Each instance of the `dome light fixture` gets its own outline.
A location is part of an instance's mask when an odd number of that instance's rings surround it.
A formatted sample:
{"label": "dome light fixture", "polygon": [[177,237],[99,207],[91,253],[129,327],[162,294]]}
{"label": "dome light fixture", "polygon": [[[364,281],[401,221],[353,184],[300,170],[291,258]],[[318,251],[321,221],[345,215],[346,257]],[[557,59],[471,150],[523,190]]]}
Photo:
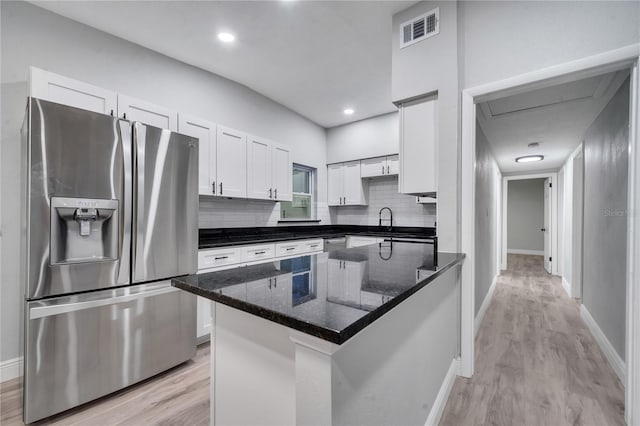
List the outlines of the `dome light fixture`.
{"label": "dome light fixture", "polygon": [[348,108],[344,109],[343,113],[346,115],[350,115],[354,114],[355,111],[351,108]]}
{"label": "dome light fixture", "polygon": [[231,42],[235,40],[235,36],[233,34],[226,32],[222,32],[218,34],[218,39],[222,41],[223,42],[227,43]]}
{"label": "dome light fixture", "polygon": [[545,158],[544,157],[543,155],[529,155],[525,156],[517,157],[515,160],[516,163],[523,163],[541,161]]}

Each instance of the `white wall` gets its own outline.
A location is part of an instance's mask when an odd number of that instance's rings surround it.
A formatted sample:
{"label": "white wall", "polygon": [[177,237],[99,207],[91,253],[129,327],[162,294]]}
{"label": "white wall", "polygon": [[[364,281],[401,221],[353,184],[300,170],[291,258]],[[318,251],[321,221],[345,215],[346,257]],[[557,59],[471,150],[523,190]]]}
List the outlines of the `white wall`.
{"label": "white wall", "polygon": [[625,359],[626,305],[626,260],[628,228],[627,219],[628,158],[629,148],[629,78],[623,85],[586,133],[584,143],[584,212],[582,302],[621,358]]}
{"label": "white wall", "polygon": [[[369,204],[365,206],[343,206],[330,208],[331,224],[366,225],[378,225],[380,208],[389,207],[393,212],[393,226],[402,226],[433,227],[436,222],[436,206],[432,204],[416,204],[416,197],[398,193],[398,177],[394,176],[369,178]],[[388,212],[384,212],[384,217],[388,218]]]}
{"label": "white wall", "polygon": [[342,162],[399,153],[399,114],[395,112],[327,129],[327,163]]}
{"label": "white wall", "polygon": [[571,290],[570,297],[578,297],[579,295],[575,290],[573,272],[573,267],[574,257],[577,253],[573,245],[574,239],[574,223],[573,219],[575,214],[574,197],[575,186],[574,179],[574,158],[583,151],[580,145],[569,157],[561,169],[564,173],[563,204],[562,212],[559,211],[562,228],[560,235],[560,239],[562,243],[562,267],[561,274],[564,279]]}
{"label": "white wall", "polygon": [[508,181],[507,230],[507,250],[522,250],[536,252],[536,254],[544,254],[544,234],[540,231],[544,226],[544,179],[525,179]]}
{"label": "white wall", "polygon": [[486,137],[477,123],[476,128],[476,211],[475,224],[476,230],[475,251],[476,255],[475,270],[475,313],[477,314],[489,290],[494,278],[498,273],[498,264],[499,230],[500,190],[501,174]]}
{"label": "white wall", "polygon": [[458,24],[461,53],[460,67],[463,87],[468,88],[557,64],[581,58],[639,42],[640,38],[640,2],[633,1],[458,1]]}
{"label": "white wall", "polygon": [[1,318],[1,336],[0,361],[18,357],[21,332],[21,298],[18,248],[20,244],[19,189],[15,184],[21,172],[19,131],[26,103],[28,66],[32,65],[142,99],[291,145],[293,161],[318,168],[318,193],[319,211],[326,208],[326,133],[324,129],[288,109],[241,85],[162,55],[23,2],[1,2],[2,101],[2,223]]}
{"label": "white wall", "polygon": [[[438,109],[437,113],[438,135],[438,224],[439,248],[448,251],[457,251],[460,246],[460,237],[458,233],[459,213],[458,166],[459,140],[459,108],[457,4],[449,1],[433,2],[419,2],[419,3],[393,16],[392,37],[392,100],[397,101],[428,93],[438,92]],[[439,6],[440,30],[438,35],[402,49],[399,48],[400,25],[408,20]]]}

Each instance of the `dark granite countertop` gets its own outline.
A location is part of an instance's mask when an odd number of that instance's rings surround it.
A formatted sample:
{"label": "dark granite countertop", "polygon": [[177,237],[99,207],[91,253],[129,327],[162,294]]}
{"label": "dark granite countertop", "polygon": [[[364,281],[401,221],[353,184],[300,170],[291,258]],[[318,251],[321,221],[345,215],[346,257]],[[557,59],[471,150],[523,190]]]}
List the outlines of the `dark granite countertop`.
{"label": "dark granite countertop", "polygon": [[433,244],[422,244],[394,242],[340,250],[259,264],[210,273],[177,277],[172,280],[172,286],[337,344],[342,344],[363,329],[449,269],[463,261],[464,254],[439,252],[435,253]]}
{"label": "dark granite countertop", "polygon": [[212,228],[199,230],[199,249],[203,249],[227,246],[231,245],[254,244],[291,240],[317,238],[335,238],[347,235],[357,235],[402,238],[436,238],[436,228],[430,227],[391,227],[348,225],[303,225],[298,226],[253,227],[249,228]]}

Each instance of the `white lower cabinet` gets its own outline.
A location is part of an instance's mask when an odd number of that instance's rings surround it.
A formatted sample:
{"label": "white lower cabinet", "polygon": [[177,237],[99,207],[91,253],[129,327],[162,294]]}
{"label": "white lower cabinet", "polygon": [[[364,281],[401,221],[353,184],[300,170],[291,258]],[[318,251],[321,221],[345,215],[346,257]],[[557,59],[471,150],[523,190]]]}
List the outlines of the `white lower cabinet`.
{"label": "white lower cabinet", "polygon": [[360,296],[362,283],[368,262],[365,261],[361,262],[350,261],[335,259],[328,259],[328,297],[333,301],[338,303],[343,302],[347,304],[361,304],[361,300]]}

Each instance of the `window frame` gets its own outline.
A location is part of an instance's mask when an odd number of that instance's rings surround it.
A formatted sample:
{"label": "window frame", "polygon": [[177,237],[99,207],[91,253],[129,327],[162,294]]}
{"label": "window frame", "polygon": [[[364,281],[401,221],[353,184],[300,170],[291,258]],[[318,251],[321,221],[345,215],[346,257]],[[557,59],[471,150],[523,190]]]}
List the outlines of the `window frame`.
{"label": "window frame", "polygon": [[[292,200],[296,195],[309,197],[311,201],[310,210],[310,217],[306,218],[290,218],[282,217],[282,203],[280,207],[280,215],[279,222],[295,222],[297,221],[302,222],[317,221],[317,204],[316,199],[317,195],[315,192],[316,189],[317,169],[312,167],[303,165],[298,163],[293,163],[291,171],[292,177]],[[309,193],[299,192],[293,191],[293,176],[295,169],[309,173]]]}

